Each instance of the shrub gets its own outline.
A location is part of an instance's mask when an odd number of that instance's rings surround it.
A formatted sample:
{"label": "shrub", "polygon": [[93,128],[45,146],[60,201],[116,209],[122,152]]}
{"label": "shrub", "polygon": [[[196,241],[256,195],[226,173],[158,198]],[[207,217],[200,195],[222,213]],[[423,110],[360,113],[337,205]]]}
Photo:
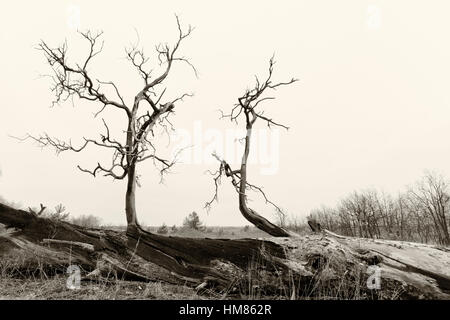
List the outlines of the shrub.
{"label": "shrub", "polygon": [[161,226],[157,229],[157,233],[160,234],[167,234],[169,230],[166,224],[164,223],[163,222],[162,226]]}
{"label": "shrub", "polygon": [[81,215],[81,216],[74,218],[71,219],[71,223],[84,227],[89,228],[96,228],[100,227],[101,221],[101,219],[93,215]]}
{"label": "shrub", "polygon": [[203,231],[205,228],[200,220],[199,216],[198,215],[194,210],[188,217],[186,217],[183,223],[184,226],[188,228],[196,230]]}

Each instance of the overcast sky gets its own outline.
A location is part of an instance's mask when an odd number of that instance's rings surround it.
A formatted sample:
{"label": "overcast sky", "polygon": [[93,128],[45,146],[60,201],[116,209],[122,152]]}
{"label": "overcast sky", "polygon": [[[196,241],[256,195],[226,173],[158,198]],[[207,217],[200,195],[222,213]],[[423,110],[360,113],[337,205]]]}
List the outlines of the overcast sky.
{"label": "overcast sky", "polygon": [[[262,185],[268,196],[290,214],[304,217],[312,209],[323,205],[333,205],[352,190],[372,187],[395,193],[419,178],[426,169],[439,171],[450,178],[450,111],[450,43],[448,39],[450,26],[448,1],[330,1],[169,1],[71,1],[16,1],[3,4],[0,13],[1,60],[0,89],[0,195],[11,201],[34,206],[43,203],[51,207],[63,203],[73,215],[96,214],[106,223],[125,224],[124,205],[125,182],[89,176],[78,171],[76,165],[94,168],[98,160],[107,160],[109,156],[92,147],[83,154],[56,154],[50,149],[42,150],[32,143],[19,143],[8,136],[45,133],[79,143],[83,137],[97,137],[102,127],[101,118],[92,118],[99,105],[77,101],[50,108],[52,98],[49,79],[38,76],[50,72],[42,54],[34,49],[40,38],[55,46],[67,39],[69,54],[75,61],[87,53],[87,48],[74,29],[104,30],[104,52],[95,58],[90,70],[94,78],[115,81],[129,104],[142,85],[141,80],[125,58],[124,47],[136,41],[136,30],[140,36],[140,43],[155,66],[154,46],[160,42],[173,43],[178,35],[174,15],[178,14],[183,24],[192,24],[196,29],[180,50],[199,70],[199,78],[195,77],[186,65],[176,65],[168,83],[168,96],[174,97],[184,92],[194,92],[195,96],[177,105],[174,125],[193,138],[199,149],[205,151],[211,135],[220,140],[234,124],[220,119],[217,109],[228,110],[246,88],[254,84],[254,75],[266,76],[268,59],[275,53],[276,61],[274,80],[283,81],[295,76],[301,81],[275,92],[277,99],[264,104],[265,114],[289,126],[290,131],[274,131],[267,141],[269,162],[252,164],[249,174],[250,181]],[[220,200],[208,214],[202,207],[212,196],[213,182],[205,172],[218,167],[213,161],[184,161],[160,185],[158,173],[149,162],[139,167],[142,185],[137,194],[138,217],[143,224],[180,224],[185,216],[195,209],[208,225],[246,225],[238,210],[237,197],[227,180],[220,189]],[[120,113],[106,111],[102,115],[119,134],[125,123]],[[250,204],[267,217],[273,219],[273,209],[255,194]],[[161,153],[171,152],[164,142]]]}

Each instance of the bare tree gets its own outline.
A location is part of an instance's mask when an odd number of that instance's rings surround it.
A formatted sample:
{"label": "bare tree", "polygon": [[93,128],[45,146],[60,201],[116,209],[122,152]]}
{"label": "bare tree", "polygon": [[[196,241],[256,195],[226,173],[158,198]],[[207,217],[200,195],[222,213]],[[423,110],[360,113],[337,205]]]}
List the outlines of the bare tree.
{"label": "bare tree", "polygon": [[247,189],[258,191],[264,198],[266,202],[274,206],[277,211],[281,213],[281,209],[271,201],[267,197],[263,190],[259,187],[248,182],[247,175],[247,166],[250,150],[250,146],[253,127],[257,120],[265,122],[269,127],[274,126],[280,127],[288,129],[288,127],[273,120],[265,115],[258,107],[261,102],[276,99],[273,97],[263,97],[266,91],[274,90],[279,87],[289,85],[298,80],[294,78],[286,82],[273,83],[272,80],[274,61],[273,56],[269,62],[269,73],[265,81],[261,82],[256,76],[256,84],[253,89],[247,89],[243,96],[238,98],[238,103],[232,108],[231,113],[227,114],[222,113],[222,118],[227,118],[234,122],[238,123],[238,119],[242,117],[245,119],[246,131],[244,152],[242,158],[240,169],[234,171],[227,162],[219,157],[217,154],[213,154],[220,162],[220,166],[218,171],[214,173],[215,189],[215,193],[211,201],[206,204],[207,209],[217,198],[218,186],[223,175],[230,178],[233,185],[239,195],[239,207],[240,211],[245,218],[260,229],[274,236],[289,236],[288,232],[272,223],[247,206]]}
{"label": "bare tree", "polygon": [[[156,47],[156,55],[162,70],[159,75],[153,76],[152,71],[147,68],[148,59],[145,55],[143,49],[138,49],[136,45],[126,50],[126,57],[142,78],[143,84],[129,106],[125,101],[118,88],[112,81],[106,82],[95,80],[88,69],[93,59],[102,51],[103,45],[99,40],[103,33],[84,32],[79,34],[88,42],[88,53],[86,59],[80,63],[70,64],[68,57],[68,47],[66,43],[53,49],[43,40],[37,48],[42,51],[53,72],[50,76],[53,82],[51,89],[55,94],[54,105],[74,97],[84,100],[98,103],[101,107],[95,116],[110,108],[122,111],[126,121],[125,138],[123,143],[111,137],[109,125],[102,119],[105,131],[99,139],[84,138],[84,143],[76,148],[71,142],[67,142],[51,137],[45,133],[37,137],[29,134],[22,140],[32,139],[42,146],[50,146],[55,148],[58,153],[66,151],[80,152],[90,145],[108,149],[112,152],[112,163],[108,167],[99,163],[92,169],[86,169],[78,166],[79,170],[96,176],[100,173],[118,180],[127,179],[127,185],[125,201],[126,216],[129,233],[134,233],[140,230],[136,214],[135,195],[137,180],[136,166],[146,160],[153,160],[154,164],[159,164],[161,176],[172,167],[174,161],[161,158],[156,153],[156,149],[152,142],[154,125],[171,126],[168,116],[172,114],[175,107],[175,103],[190,95],[186,93],[174,99],[161,102],[166,89],[163,85],[175,62],[185,62],[196,72],[191,63],[184,57],[177,55],[181,44],[193,31],[191,26],[184,32],[177,16],[178,38],[174,45],[162,44]],[[107,86],[115,91],[116,98],[108,97],[103,90]]]}
{"label": "bare tree", "polygon": [[450,203],[450,196],[448,192],[448,184],[443,177],[428,172],[423,179],[423,180],[418,183],[415,188],[411,188],[409,192],[411,198],[416,204],[417,210],[421,212],[425,215],[431,218],[434,224],[438,240],[441,244],[448,245],[450,244],[450,236],[449,234],[447,217]]}
{"label": "bare tree", "polygon": [[400,193],[395,197],[385,193],[380,193],[372,189],[353,193],[341,200],[336,209],[329,209],[313,210],[310,215],[326,229],[349,236],[415,241],[426,243],[430,242],[438,244],[448,245],[450,240],[449,233],[450,207],[450,194],[448,188],[448,182],[441,176],[429,172],[415,185],[408,188],[406,192]]}

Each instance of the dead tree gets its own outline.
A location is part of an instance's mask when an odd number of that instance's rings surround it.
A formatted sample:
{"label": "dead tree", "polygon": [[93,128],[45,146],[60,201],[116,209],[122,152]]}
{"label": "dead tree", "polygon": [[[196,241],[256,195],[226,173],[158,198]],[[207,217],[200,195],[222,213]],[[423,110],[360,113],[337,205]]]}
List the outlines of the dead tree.
{"label": "dead tree", "polygon": [[238,119],[242,117],[245,118],[246,131],[245,142],[245,147],[242,158],[240,169],[234,171],[230,165],[216,154],[213,154],[220,163],[219,170],[214,174],[215,188],[215,193],[211,201],[205,203],[208,209],[217,198],[218,186],[223,175],[230,178],[233,185],[239,196],[239,210],[246,219],[257,227],[273,236],[286,237],[291,234],[282,228],[275,225],[247,206],[247,189],[258,191],[263,196],[266,202],[274,206],[277,211],[282,214],[281,209],[271,201],[267,197],[263,190],[259,187],[248,182],[247,173],[247,168],[252,132],[255,122],[259,120],[266,123],[269,127],[274,126],[289,129],[285,125],[278,123],[264,115],[258,106],[265,101],[274,99],[274,97],[263,96],[268,91],[274,90],[279,87],[289,85],[298,80],[293,78],[286,82],[273,83],[272,80],[274,61],[273,56],[269,62],[269,72],[266,80],[262,82],[256,76],[256,83],[253,89],[248,89],[242,96],[238,98],[238,103],[232,108],[231,113],[227,114],[222,113],[222,118],[227,118],[234,122],[238,123]]}
{"label": "dead tree", "polygon": [[[128,228],[128,232],[132,233],[140,230],[136,214],[135,195],[137,183],[136,167],[145,160],[153,160],[154,164],[159,164],[161,175],[168,171],[174,164],[174,160],[167,160],[160,157],[156,154],[156,149],[152,142],[154,125],[172,126],[168,118],[172,113],[175,107],[175,103],[190,95],[185,93],[177,98],[162,102],[166,89],[163,85],[175,62],[181,62],[186,63],[197,73],[192,64],[185,58],[177,54],[182,43],[191,33],[193,29],[190,25],[184,32],[177,16],[178,38],[172,47],[167,44],[156,46],[156,56],[162,69],[160,74],[154,76],[147,66],[148,59],[145,55],[143,49],[138,49],[137,44],[126,50],[126,57],[142,78],[143,84],[130,104],[126,103],[114,82],[105,82],[95,79],[88,70],[93,59],[102,51],[103,43],[98,42],[103,33],[80,32],[81,36],[88,42],[88,53],[86,59],[80,63],[70,63],[68,59],[68,47],[66,43],[56,48],[51,47],[43,40],[37,48],[42,51],[53,72],[50,76],[53,82],[51,89],[55,94],[55,99],[52,104],[58,104],[74,97],[99,104],[101,108],[95,113],[95,117],[110,108],[121,110],[126,121],[124,142],[120,142],[110,135],[110,128],[106,121],[102,119],[105,131],[98,139],[85,138],[80,147],[73,146],[71,142],[67,142],[51,137],[45,133],[39,137],[28,134],[22,140],[31,139],[37,142],[40,146],[50,146],[55,148],[58,153],[67,151],[81,152],[91,145],[102,148],[106,148],[112,152],[112,162],[109,167],[98,163],[94,169],[86,169],[78,166],[78,169],[95,177],[101,173],[116,180],[128,179],[125,200],[125,208]],[[103,89],[108,86],[115,92],[116,98],[108,97]]]}

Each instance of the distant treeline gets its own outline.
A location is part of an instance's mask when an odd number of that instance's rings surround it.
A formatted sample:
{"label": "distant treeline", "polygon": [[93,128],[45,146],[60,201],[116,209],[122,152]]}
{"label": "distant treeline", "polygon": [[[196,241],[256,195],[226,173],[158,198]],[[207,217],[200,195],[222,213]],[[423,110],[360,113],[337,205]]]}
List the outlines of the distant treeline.
{"label": "distant treeline", "polygon": [[334,208],[323,208],[312,211],[310,216],[315,219],[326,229],[342,235],[369,238],[379,238],[450,245],[449,227],[450,215],[450,193],[448,180],[442,176],[434,173],[427,173],[421,180],[398,195],[394,196],[371,189],[353,193],[345,198]]}
{"label": "distant treeline", "polygon": [[[439,244],[450,246],[450,198],[449,181],[441,175],[433,173],[426,173],[422,179],[402,192],[395,196],[372,189],[354,192],[343,199],[334,208],[324,207],[312,211],[308,218],[313,218],[319,222],[323,228],[342,235],[367,238],[377,238]],[[86,227],[97,227],[101,226],[100,219],[92,215],[87,215],[71,218],[63,205],[58,205],[52,210],[47,209],[41,216],[52,219],[68,221]],[[306,223],[294,217],[288,221],[285,215],[279,216],[280,220],[278,225],[302,234],[306,232],[309,228]],[[189,217],[185,219],[184,224],[199,230],[204,228],[197,215],[194,211]],[[18,203],[9,202],[0,196],[0,202],[16,208],[23,207]],[[162,233],[168,227],[164,225],[158,232]]]}

